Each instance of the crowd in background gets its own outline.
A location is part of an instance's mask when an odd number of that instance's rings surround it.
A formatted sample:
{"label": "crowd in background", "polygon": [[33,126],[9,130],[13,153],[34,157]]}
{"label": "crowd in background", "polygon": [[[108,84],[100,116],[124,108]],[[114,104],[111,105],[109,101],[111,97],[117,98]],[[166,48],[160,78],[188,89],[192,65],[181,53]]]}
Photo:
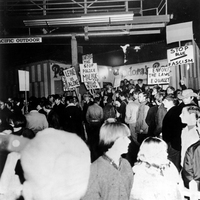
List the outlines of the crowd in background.
{"label": "crowd in background", "polygon": [[[107,176],[98,177],[97,167],[100,166],[104,170],[98,173],[104,174],[106,170],[105,160],[109,161],[118,171],[121,162],[116,165],[110,157],[115,158],[112,152],[118,150],[119,146],[112,149],[112,145],[116,143],[118,137],[123,137],[119,134],[117,137],[110,134],[119,130],[127,132],[123,134],[130,140],[125,143],[129,146],[128,150],[121,150],[118,154],[117,160],[121,157],[126,160],[123,164],[127,181],[110,171],[110,175],[121,180],[115,180],[115,184],[113,192],[109,192],[110,188],[104,185],[103,199],[159,199],[165,199],[158,196],[164,194],[170,199],[181,199],[181,196],[175,188],[173,195],[166,191],[158,187],[156,191],[152,191],[152,184],[158,185],[160,180],[161,184],[164,179],[157,179],[152,182],[152,177],[159,174],[166,178],[168,173],[175,174],[172,186],[180,184],[180,180],[177,179],[180,173],[184,184],[188,189],[190,180],[200,181],[200,171],[198,167],[200,163],[200,146],[199,142],[200,120],[200,91],[195,91],[185,86],[184,82],[181,81],[179,90],[169,85],[165,90],[162,86],[157,85],[151,86],[145,85],[140,78],[136,84],[131,80],[121,80],[120,87],[114,88],[111,84],[107,84],[104,88],[95,90],[93,94],[87,92],[82,95],[81,99],[75,95],[59,94],[50,95],[42,98],[30,97],[26,103],[23,99],[13,98],[9,98],[6,100],[0,100],[0,131],[2,135],[11,134],[31,139],[35,138],[38,132],[48,128],[52,128],[73,133],[79,136],[89,148],[93,168],[91,172],[92,176],[89,181],[90,188],[83,199],[101,199],[98,195],[99,181],[105,183]],[[147,193],[150,186],[151,190],[147,197],[145,192],[142,192],[141,188],[145,181]],[[134,180],[131,174],[129,165],[133,168]],[[119,185],[124,185],[123,191],[119,192]],[[123,198],[114,197],[114,195],[124,195]],[[114,138],[109,140],[107,145],[107,137]],[[142,177],[147,181],[141,180],[137,177]],[[165,179],[167,187],[169,180]],[[158,198],[152,197],[156,193]],[[1,166],[0,174],[4,168]],[[151,171],[147,173],[146,169]],[[110,147],[106,148],[109,143]],[[111,180],[110,184],[114,184]]]}

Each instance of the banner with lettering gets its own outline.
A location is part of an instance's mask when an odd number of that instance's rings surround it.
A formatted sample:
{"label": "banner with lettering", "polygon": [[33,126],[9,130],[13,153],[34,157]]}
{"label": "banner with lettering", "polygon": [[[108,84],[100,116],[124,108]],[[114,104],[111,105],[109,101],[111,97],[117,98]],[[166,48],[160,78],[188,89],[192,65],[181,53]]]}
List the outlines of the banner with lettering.
{"label": "banner with lettering", "polygon": [[193,45],[185,45],[187,46],[183,46],[174,48],[167,50],[167,55],[169,66],[174,66],[184,64],[194,63],[194,56]]}
{"label": "banner with lettering", "polygon": [[158,63],[157,61],[152,67],[148,68],[148,78],[147,83],[148,81],[148,85],[154,85],[169,84],[170,82],[170,67],[167,65],[160,65],[159,61]]}
{"label": "banner with lettering", "polygon": [[88,90],[95,89],[101,88],[100,87],[98,81],[99,80],[98,73],[97,63],[93,63],[93,58],[92,54],[87,54],[89,55],[85,55],[81,58],[83,58],[83,64],[79,64],[80,68],[81,81],[84,82],[85,85]]}
{"label": "banner with lettering", "polygon": [[96,63],[92,63],[90,64],[80,64],[80,65],[81,81],[84,82],[94,81],[98,81],[98,72],[97,65]]}
{"label": "banner with lettering", "polygon": [[87,82],[84,82],[85,86],[87,89],[88,90],[96,89],[100,88],[100,86],[98,82],[96,81],[91,81]]}
{"label": "banner with lettering", "polygon": [[80,83],[79,83],[77,75],[74,67],[67,69],[63,71],[65,77],[66,83],[66,87],[70,89],[73,89],[80,86]]}

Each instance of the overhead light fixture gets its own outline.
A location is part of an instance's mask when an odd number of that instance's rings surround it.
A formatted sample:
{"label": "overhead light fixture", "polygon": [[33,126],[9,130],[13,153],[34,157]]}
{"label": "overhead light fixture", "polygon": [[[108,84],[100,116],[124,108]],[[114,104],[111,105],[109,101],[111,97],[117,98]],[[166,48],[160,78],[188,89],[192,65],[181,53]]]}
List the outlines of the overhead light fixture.
{"label": "overhead light fixture", "polygon": [[122,29],[128,30],[145,29],[162,28],[166,27],[165,26],[165,23],[156,23],[152,24],[128,24],[117,26],[95,26],[95,27],[93,26],[87,27],[88,31],[105,31],[120,30],[124,30]]}
{"label": "overhead light fixture", "polygon": [[111,14],[107,15],[109,14],[104,15],[104,14],[96,16],[92,15],[83,16],[79,17],[67,18],[61,18],[47,19],[49,18],[43,19],[29,20],[25,20],[23,21],[25,25],[26,26],[30,27],[39,26],[54,26],[61,25],[59,26],[66,25],[79,25],[90,24],[107,23],[124,22],[129,22],[133,20],[133,12],[127,12],[125,13]]}

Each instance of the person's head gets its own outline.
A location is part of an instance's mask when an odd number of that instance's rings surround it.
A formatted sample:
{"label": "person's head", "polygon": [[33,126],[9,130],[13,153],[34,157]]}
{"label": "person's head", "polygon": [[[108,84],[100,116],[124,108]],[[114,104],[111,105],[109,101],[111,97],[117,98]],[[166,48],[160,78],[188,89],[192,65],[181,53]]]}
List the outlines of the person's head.
{"label": "person's head", "polygon": [[166,143],[161,139],[156,137],[148,137],[143,141],[141,145],[137,156],[137,160],[140,162],[147,162],[147,163],[156,165],[160,166],[161,165],[168,164],[169,162],[167,157],[168,157],[167,149],[168,147]]}
{"label": "person's head", "polygon": [[182,123],[184,123],[188,125],[198,125],[200,120],[200,108],[198,106],[194,105],[188,105],[184,107],[183,106],[182,113],[181,112],[180,116]]}
{"label": "person's head", "polygon": [[89,93],[85,93],[83,96],[83,100],[87,102],[89,102],[91,99],[91,95]]}
{"label": "person's head", "polygon": [[59,105],[61,101],[61,99],[60,95],[56,94],[55,96],[54,94],[54,100],[56,105]]}
{"label": "person's head", "polygon": [[142,79],[138,79],[137,82],[139,85],[143,84],[143,80]]}
{"label": "person's head", "polygon": [[99,104],[101,100],[101,97],[100,96],[96,96],[94,99],[94,103],[95,103]]}
{"label": "person's head", "polygon": [[133,93],[129,93],[128,96],[128,100],[134,100],[134,94]]}
{"label": "person's head", "polygon": [[164,96],[165,98],[165,91],[164,90],[160,90],[155,96],[155,101],[156,99],[157,104],[161,104],[163,101]]}
{"label": "person's head", "polygon": [[122,92],[119,93],[120,100],[122,101],[127,97],[127,93],[122,91]]}
{"label": "person's head", "polygon": [[135,90],[133,93],[135,101],[136,100],[138,100],[139,96],[140,90]]}
{"label": "person's head", "polygon": [[175,90],[176,89],[172,86],[168,86],[166,89],[166,93],[167,95],[170,94],[174,94]]}
{"label": "person's head", "polygon": [[54,97],[54,95],[49,95],[47,98],[49,102],[50,100],[51,104],[53,104],[55,100]]}
{"label": "person's head", "polygon": [[178,100],[177,99],[173,94],[168,94],[170,95],[165,96],[163,101],[164,107],[168,110],[172,107],[177,105],[178,104]]}
{"label": "person's head", "polygon": [[194,91],[191,89],[186,89],[182,91],[178,96],[179,99],[183,101],[184,104],[188,104],[192,103],[192,102],[195,96],[196,98],[197,96],[196,92],[195,94]]}
{"label": "person's head", "polygon": [[125,124],[118,122],[114,119],[110,119],[103,124],[100,129],[100,145],[103,152],[107,152],[110,148],[116,148],[116,153],[122,154],[127,153],[130,141],[128,137],[130,136],[130,129]]}
{"label": "person's head", "polygon": [[2,111],[5,107],[5,102],[1,100],[0,101],[0,108]]}
{"label": "person's head", "polygon": [[28,109],[29,111],[33,110],[37,110],[37,107],[39,103],[38,100],[32,100],[34,101],[30,101],[28,105]]}
{"label": "person's head", "polygon": [[37,133],[36,137],[31,140],[24,148],[21,153],[21,163],[24,173],[25,181],[23,185],[23,192],[22,192],[24,199],[51,200],[79,200],[85,193],[87,188],[89,177],[91,161],[90,160],[90,152],[86,144],[75,134],[51,128],[49,128]]}
{"label": "person's head", "polygon": [[129,83],[132,85],[134,85],[134,83],[133,79],[129,79]]}
{"label": "person's head", "polygon": [[12,111],[13,105],[11,102],[6,102],[6,107],[10,110]]}
{"label": "person's head", "polygon": [[146,101],[147,99],[147,93],[143,92],[140,92],[138,98],[139,102],[142,103]]}
{"label": "person's head", "polygon": [[152,93],[153,97],[154,96],[161,90],[161,87],[157,85],[156,84],[153,88]]}
{"label": "person's head", "polygon": [[9,118],[9,124],[14,128],[25,127],[26,125],[26,119],[24,115],[20,114],[12,114]]}
{"label": "person's head", "polygon": [[52,106],[50,102],[49,101],[45,101],[47,102],[44,102],[43,107],[42,107],[45,112],[48,113],[52,110]]}

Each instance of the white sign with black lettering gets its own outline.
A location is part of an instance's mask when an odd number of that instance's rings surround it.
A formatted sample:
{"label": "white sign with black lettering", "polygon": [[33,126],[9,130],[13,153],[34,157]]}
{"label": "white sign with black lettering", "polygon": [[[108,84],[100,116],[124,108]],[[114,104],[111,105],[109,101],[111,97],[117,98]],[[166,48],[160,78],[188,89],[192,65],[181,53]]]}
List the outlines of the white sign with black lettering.
{"label": "white sign with black lettering", "polygon": [[80,83],[79,83],[77,75],[74,67],[67,69],[63,71],[64,74],[66,79],[67,87],[67,88],[72,89],[76,87],[80,86]]}
{"label": "white sign with black lettering", "polygon": [[96,81],[87,81],[89,82],[84,82],[85,86],[87,90],[95,89],[99,89],[100,87],[99,83]]}
{"label": "white sign with black lettering", "polygon": [[193,45],[185,45],[187,46],[183,46],[175,48],[174,48],[167,50],[167,52],[168,62],[170,67],[173,66],[184,64],[194,63],[194,56]]}
{"label": "white sign with black lettering", "polygon": [[82,58],[83,64],[92,64],[93,62],[93,54],[85,54],[87,55],[83,55]]}
{"label": "white sign with black lettering", "polygon": [[42,42],[42,38],[40,37],[32,37],[30,38],[0,38],[0,44],[11,44],[26,43],[40,43]]}
{"label": "white sign with black lettering", "polygon": [[167,64],[166,67],[164,64],[163,66],[161,65],[157,62],[158,63],[154,63],[153,67],[149,68],[148,69],[148,85],[155,85],[159,84],[157,85],[164,84],[169,84],[170,80],[170,68]]}
{"label": "white sign with black lettering", "polygon": [[88,63],[86,64],[80,64],[80,67],[81,81],[84,82],[98,81],[98,74],[97,63]]}

